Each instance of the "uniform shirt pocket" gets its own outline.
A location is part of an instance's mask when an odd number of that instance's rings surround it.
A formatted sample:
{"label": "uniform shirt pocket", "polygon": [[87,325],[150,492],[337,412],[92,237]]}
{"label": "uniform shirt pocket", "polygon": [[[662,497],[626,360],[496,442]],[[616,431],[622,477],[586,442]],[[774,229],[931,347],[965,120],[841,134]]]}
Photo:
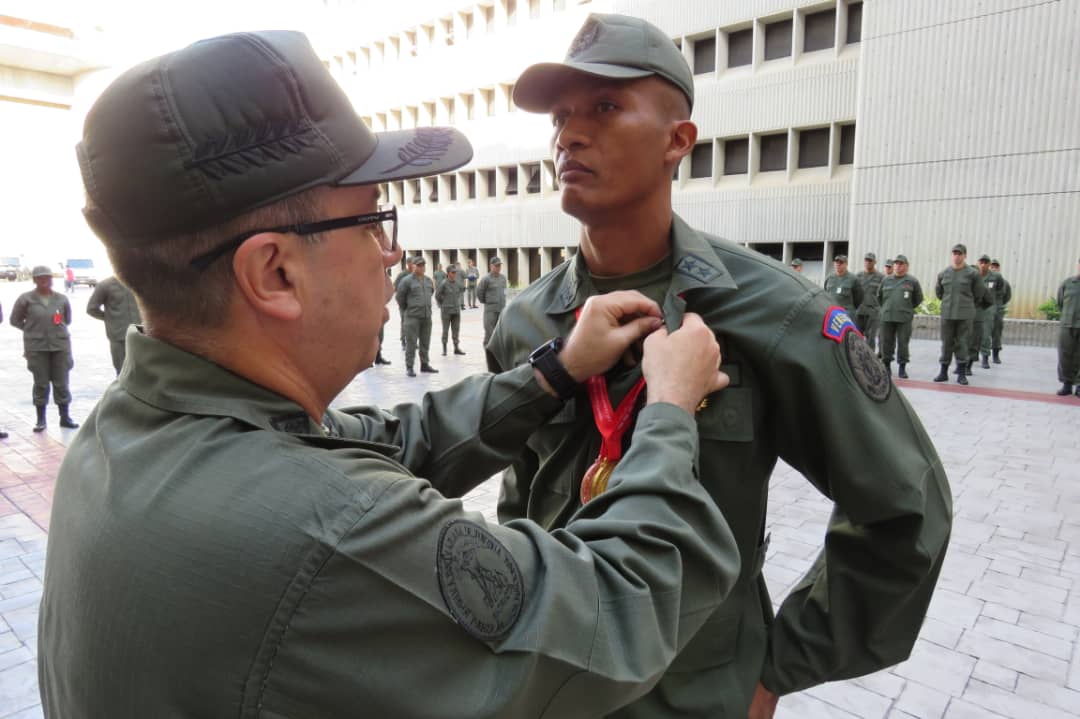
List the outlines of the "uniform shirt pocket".
{"label": "uniform shirt pocket", "polygon": [[698,412],[696,416],[700,439],[705,440],[739,442],[751,442],[754,437],[753,427],[752,394],[749,387],[729,387],[716,393],[709,395],[706,407]]}

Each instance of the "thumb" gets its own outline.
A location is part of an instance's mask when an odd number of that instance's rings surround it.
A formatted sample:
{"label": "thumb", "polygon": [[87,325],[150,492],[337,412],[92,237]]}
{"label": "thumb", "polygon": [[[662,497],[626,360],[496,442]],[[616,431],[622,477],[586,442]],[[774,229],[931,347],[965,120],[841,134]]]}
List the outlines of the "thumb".
{"label": "thumb", "polygon": [[650,316],[648,317],[639,317],[622,325],[614,332],[619,340],[631,343],[642,337],[650,334],[663,326],[663,322],[660,318]]}

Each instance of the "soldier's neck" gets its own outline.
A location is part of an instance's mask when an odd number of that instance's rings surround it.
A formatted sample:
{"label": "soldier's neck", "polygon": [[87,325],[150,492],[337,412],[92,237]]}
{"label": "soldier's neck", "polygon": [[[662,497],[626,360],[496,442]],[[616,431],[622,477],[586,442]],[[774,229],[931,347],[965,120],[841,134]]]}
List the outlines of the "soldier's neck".
{"label": "soldier's neck", "polygon": [[670,253],[672,241],[671,235],[672,213],[669,206],[666,212],[660,212],[585,225],[582,231],[580,249],[590,272],[595,276],[614,277],[635,273],[654,265]]}

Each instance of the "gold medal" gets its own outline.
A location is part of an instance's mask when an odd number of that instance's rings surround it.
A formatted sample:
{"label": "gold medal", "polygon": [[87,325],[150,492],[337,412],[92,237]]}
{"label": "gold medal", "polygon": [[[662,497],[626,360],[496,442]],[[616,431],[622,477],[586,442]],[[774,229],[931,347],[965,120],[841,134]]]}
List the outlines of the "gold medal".
{"label": "gold medal", "polygon": [[615,463],[600,455],[590,466],[583,477],[580,488],[580,498],[583,505],[605,490],[612,471]]}

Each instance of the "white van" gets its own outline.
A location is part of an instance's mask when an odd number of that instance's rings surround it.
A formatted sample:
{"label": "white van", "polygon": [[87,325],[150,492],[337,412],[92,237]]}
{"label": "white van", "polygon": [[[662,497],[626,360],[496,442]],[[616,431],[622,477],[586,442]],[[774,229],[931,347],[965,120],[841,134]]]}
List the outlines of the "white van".
{"label": "white van", "polygon": [[99,280],[93,259],[67,259],[64,267],[73,269],[75,285],[84,284],[94,288]]}

